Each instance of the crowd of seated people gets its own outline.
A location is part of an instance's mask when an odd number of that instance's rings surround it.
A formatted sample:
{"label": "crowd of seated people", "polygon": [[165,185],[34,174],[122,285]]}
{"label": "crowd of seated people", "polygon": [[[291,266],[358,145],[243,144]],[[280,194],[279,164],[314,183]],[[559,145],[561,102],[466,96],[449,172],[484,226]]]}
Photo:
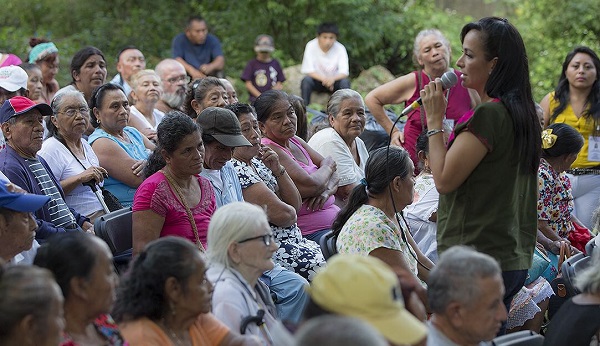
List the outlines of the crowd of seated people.
{"label": "crowd of seated people", "polygon": [[[118,75],[108,84],[105,55],[97,47],[85,47],[76,53],[70,63],[72,82],[60,89],[56,81],[59,53],[53,42],[33,40],[28,63],[0,68],[0,123],[5,144],[0,156],[0,345],[75,345],[349,345],[360,340],[373,345],[475,345],[488,342],[497,335],[525,328],[540,332],[548,299],[553,293],[546,277],[525,278],[533,256],[556,257],[562,242],[583,253],[592,235],[589,231],[591,214],[579,206],[581,190],[572,192],[569,177],[577,177],[574,186],[592,186],[598,173],[591,140],[580,127],[561,124],[569,101],[548,98],[543,105],[546,130],[530,143],[541,143],[539,171],[534,156],[513,155],[513,128],[503,123],[493,128],[481,119],[491,113],[503,117],[514,111],[523,126],[534,126],[529,98],[521,110],[505,106],[501,98],[514,96],[510,90],[489,90],[476,76],[500,83],[495,71],[508,65],[504,51],[482,44],[480,34],[497,35],[519,49],[519,35],[509,22],[491,17],[466,25],[460,37],[466,51],[498,57],[479,63],[460,57],[463,102],[472,100],[465,88],[475,89],[482,103],[458,120],[454,130],[443,124],[444,110],[450,101],[438,81],[409,76],[376,91],[386,96],[402,82],[405,95],[423,95],[427,116],[420,114],[421,137],[410,141],[392,133],[393,144],[369,151],[360,137],[364,130],[367,110],[361,94],[349,88],[334,91],[326,107],[328,126],[306,140],[306,108],[301,99],[280,90],[262,90],[251,105],[240,102],[231,81],[219,78],[224,65],[222,54],[204,64],[189,56],[214,39],[202,18],[194,17],[173,44],[175,59],[165,59],[149,70],[142,52],[130,45],[119,53]],[[524,231],[500,240],[518,239],[520,245],[501,253],[498,234],[473,225],[476,214],[461,224],[460,234],[450,234],[448,226],[469,213],[471,195],[493,168],[495,154],[510,161],[502,170],[523,172],[514,188],[527,195],[516,226]],[[108,213],[102,191],[111,193],[123,208],[131,208],[131,230],[131,260],[119,283],[110,248],[93,226]],[[576,283],[583,293],[565,304],[556,316],[583,331],[581,339],[597,338],[598,325],[575,319],[594,315],[598,302],[598,273],[589,271]],[[567,58],[556,94],[564,95],[565,82],[598,91],[599,73],[584,72],[578,64],[600,70],[600,62],[593,51],[575,49]],[[426,68],[449,69],[448,41],[438,31],[427,31],[417,39],[415,54]],[[554,345],[565,339],[552,321],[548,333]],[[334,255],[326,259],[322,248],[332,238]],[[586,85],[573,76],[595,77],[596,84]],[[595,103],[580,115],[596,119]],[[494,137],[497,129],[510,133],[511,141]],[[335,332],[337,327],[354,329],[356,337]],[[395,101],[385,96],[375,104]]]}

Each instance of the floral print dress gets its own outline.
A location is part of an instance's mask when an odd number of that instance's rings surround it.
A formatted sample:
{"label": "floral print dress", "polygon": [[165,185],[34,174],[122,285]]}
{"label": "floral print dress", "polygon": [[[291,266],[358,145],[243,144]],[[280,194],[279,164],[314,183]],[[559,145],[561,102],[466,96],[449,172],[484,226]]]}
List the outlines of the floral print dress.
{"label": "floral print dress", "polygon": [[[303,237],[297,224],[287,227],[281,227],[271,224],[271,228],[279,245],[278,249],[273,256],[274,261],[289,270],[293,271],[302,276],[310,282],[320,267],[325,267],[325,259],[318,244]],[[257,183],[262,182],[274,193],[277,189],[277,182],[270,169],[265,166],[261,160],[254,158],[250,161],[256,171],[245,163],[232,158],[232,162],[241,184],[243,190]]]}
{"label": "floral print dress", "polygon": [[342,228],[336,242],[337,249],[339,253],[367,255],[372,251],[381,247],[399,251],[403,254],[404,258],[408,265],[410,270],[416,275],[418,274],[416,255],[409,245],[403,239],[401,232],[395,224],[387,216],[383,211],[373,206],[367,205],[363,205],[357,209],[347,221]]}
{"label": "floral print dress", "polygon": [[[103,345],[114,346],[124,346],[129,345],[122,336],[117,325],[110,315],[106,314],[102,314],[93,322],[94,326],[99,334],[106,339],[106,343]],[[78,346],[79,344],[74,341],[68,333],[64,332],[63,333],[62,339],[59,346]]]}
{"label": "floral print dress", "polygon": [[571,191],[571,185],[568,176],[564,173],[558,173],[545,159],[541,158],[538,173],[538,181],[539,195],[537,208],[539,220],[547,221],[550,227],[562,238],[567,238],[569,232],[574,230],[571,217],[574,207],[573,197]]}

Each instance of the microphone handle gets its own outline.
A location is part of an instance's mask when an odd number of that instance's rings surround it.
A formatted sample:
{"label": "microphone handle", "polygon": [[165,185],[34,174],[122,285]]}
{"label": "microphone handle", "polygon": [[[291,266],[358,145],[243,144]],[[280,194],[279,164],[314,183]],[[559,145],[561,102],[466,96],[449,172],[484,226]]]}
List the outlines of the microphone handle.
{"label": "microphone handle", "polygon": [[420,97],[412,103],[402,111],[400,117],[408,115],[408,114],[414,110],[418,109],[422,104],[422,100]]}
{"label": "microphone handle", "polygon": [[[447,90],[457,84],[458,78],[453,71],[449,71],[444,73],[441,78],[443,90]],[[422,106],[422,100],[420,96],[419,98],[407,107],[401,112],[401,116],[405,116],[414,110]]]}

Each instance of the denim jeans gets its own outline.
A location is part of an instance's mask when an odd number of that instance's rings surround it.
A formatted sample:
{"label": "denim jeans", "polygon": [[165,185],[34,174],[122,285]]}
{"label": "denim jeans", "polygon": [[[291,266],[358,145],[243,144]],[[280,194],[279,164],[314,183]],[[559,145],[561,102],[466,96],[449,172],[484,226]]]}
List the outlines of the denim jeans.
{"label": "denim jeans", "polygon": [[268,286],[274,301],[277,310],[278,316],[281,321],[289,321],[295,324],[299,323],[305,306],[309,297],[304,287],[308,285],[308,281],[301,276],[276,264],[272,270],[266,272],[261,276],[260,280]]}

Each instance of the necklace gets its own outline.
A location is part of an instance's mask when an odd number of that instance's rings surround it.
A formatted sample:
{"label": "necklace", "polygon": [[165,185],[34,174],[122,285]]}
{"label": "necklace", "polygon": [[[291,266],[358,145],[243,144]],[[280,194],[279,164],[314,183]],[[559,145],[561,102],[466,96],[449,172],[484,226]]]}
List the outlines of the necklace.
{"label": "necklace", "polygon": [[164,174],[168,182],[175,192],[181,203],[184,207],[190,223],[191,224],[196,244],[199,249],[202,253],[206,253],[204,247],[199,238],[199,235],[195,221],[192,213],[185,201],[183,193],[179,185],[172,176],[165,168],[160,171]]}
{"label": "necklace", "polygon": [[178,336],[166,323],[163,318],[163,320],[161,322],[163,329],[169,334],[169,338],[173,341],[175,341],[176,345],[180,346],[184,346],[189,344],[187,343]]}

